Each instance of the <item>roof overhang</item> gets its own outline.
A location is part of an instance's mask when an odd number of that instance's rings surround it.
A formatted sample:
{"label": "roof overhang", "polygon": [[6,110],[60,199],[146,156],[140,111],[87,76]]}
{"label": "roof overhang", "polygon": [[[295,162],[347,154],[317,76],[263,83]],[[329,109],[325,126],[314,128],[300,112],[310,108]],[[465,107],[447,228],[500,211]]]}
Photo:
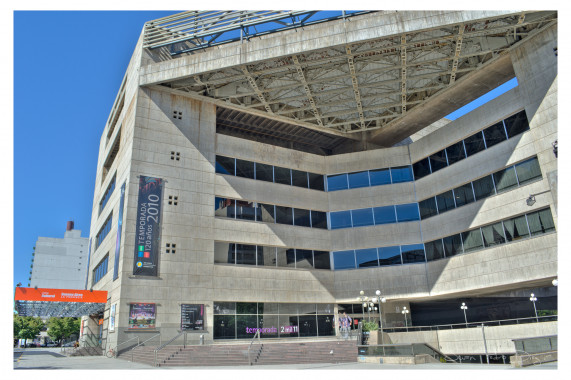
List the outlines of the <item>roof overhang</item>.
{"label": "roof overhang", "polygon": [[104,310],[107,300],[107,291],[100,291],[64,289],[30,288],[17,287],[15,291],[15,308],[20,316],[43,317],[78,317],[100,313]]}

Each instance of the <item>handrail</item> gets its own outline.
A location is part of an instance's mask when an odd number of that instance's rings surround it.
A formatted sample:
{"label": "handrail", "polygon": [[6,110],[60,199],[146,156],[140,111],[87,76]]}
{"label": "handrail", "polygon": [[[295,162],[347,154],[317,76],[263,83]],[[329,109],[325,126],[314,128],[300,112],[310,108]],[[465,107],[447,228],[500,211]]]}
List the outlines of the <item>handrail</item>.
{"label": "handrail", "polygon": [[134,354],[134,349],[145,344],[147,342],[153,339],[157,336],[159,336],[159,344],[161,343],[160,336],[161,338],[161,333],[159,333],[152,336],[146,340],[142,342],[141,342],[136,346],[131,349],[132,359],[131,357],[131,362],[133,362]]}
{"label": "handrail", "polygon": [[117,358],[118,351],[118,347],[136,339],[137,341],[137,347],[139,344],[140,340],[138,336],[136,336],[124,342],[120,343],[116,345],[114,350],[113,351],[113,357],[116,358]]}
{"label": "handrail", "polygon": [[185,330],[183,330],[173,338],[157,347],[154,351],[154,365],[152,366],[156,367],[157,365],[157,358],[158,352],[178,338],[182,335],[184,334],[185,336],[185,346],[186,344],[186,337],[187,331]]}
{"label": "handrail", "polygon": [[[262,345],[261,344],[260,333],[260,329],[257,329],[257,330],[253,338],[252,339],[248,348],[248,357],[249,365],[252,365],[251,354],[251,348],[257,336],[258,340],[258,344]],[[261,345],[260,348],[261,350]]]}

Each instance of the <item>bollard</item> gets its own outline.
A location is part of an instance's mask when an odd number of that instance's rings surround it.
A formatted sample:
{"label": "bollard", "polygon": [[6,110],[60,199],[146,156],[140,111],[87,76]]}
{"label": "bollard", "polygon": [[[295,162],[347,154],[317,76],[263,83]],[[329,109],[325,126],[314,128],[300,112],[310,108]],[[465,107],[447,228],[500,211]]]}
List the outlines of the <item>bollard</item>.
{"label": "bollard", "polygon": [[204,336],[202,333],[200,336],[200,345],[204,345]]}

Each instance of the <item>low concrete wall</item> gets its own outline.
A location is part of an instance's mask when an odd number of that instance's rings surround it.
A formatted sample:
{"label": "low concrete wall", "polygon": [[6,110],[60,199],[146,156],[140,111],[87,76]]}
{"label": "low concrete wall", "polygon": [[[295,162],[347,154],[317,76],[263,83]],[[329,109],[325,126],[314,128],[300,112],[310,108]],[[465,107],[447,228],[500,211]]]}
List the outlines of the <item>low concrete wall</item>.
{"label": "low concrete wall", "polygon": [[552,351],[554,352],[543,353],[528,355],[514,356],[510,356],[510,363],[512,367],[520,368],[523,367],[545,363],[557,361],[558,355],[557,351]]}

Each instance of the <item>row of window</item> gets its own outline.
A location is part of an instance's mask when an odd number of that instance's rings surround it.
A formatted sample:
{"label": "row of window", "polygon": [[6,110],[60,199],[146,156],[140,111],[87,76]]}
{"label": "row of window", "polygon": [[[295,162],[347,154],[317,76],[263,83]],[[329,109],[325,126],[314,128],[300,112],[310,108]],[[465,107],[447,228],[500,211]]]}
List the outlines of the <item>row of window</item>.
{"label": "row of window", "polygon": [[327,216],[326,212],[265,204],[254,202],[215,197],[215,216],[237,219],[283,224],[316,228],[327,229]]}
{"label": "row of window", "polygon": [[110,231],[111,230],[112,222],[112,216],[113,214],[111,213],[100,229],[96,236],[96,240],[95,251],[103,241]]}
{"label": "row of window", "polygon": [[334,270],[352,269],[359,268],[406,264],[418,262],[425,262],[424,253],[424,248],[423,244],[408,245],[363,249],[353,250],[337,251],[333,252]]}
{"label": "row of window", "polygon": [[413,164],[414,179],[417,180],[468,157],[493,146],[499,143],[529,130],[529,126],[525,111],[521,111],[491,126],[441,150]]}
{"label": "row of window", "polygon": [[220,264],[253,265],[253,266],[276,267],[300,268],[309,269],[331,269],[330,260],[330,256],[328,251],[317,251],[302,249],[250,245],[221,242],[215,242],[214,249],[214,262]]}
{"label": "row of window", "polygon": [[330,212],[330,226],[332,230],[336,229],[369,226],[393,223],[396,223],[420,220],[418,205],[417,203],[406,204],[377,207],[342,211]]}
{"label": "row of window", "polygon": [[299,315],[334,314],[334,304],[328,303],[320,303],[316,304],[312,303],[308,304],[304,303],[272,303],[242,302],[214,302],[213,310],[214,315],[253,314],[266,315],[270,314]]}
{"label": "row of window", "polygon": [[411,166],[403,166],[401,167],[396,167],[371,170],[349,173],[330,175],[327,176],[327,191],[332,191],[350,189],[390,184],[413,181],[413,175]]}
{"label": "row of window", "polygon": [[115,187],[116,177],[116,175],[114,175],[104,194],[103,195],[101,200],[99,204],[99,214],[102,214],[101,213],[111,196]]}
{"label": "row of window", "polygon": [[484,199],[490,196],[504,192],[542,178],[541,172],[538,160],[534,157],[476,180],[419,202],[420,215],[423,220],[430,217],[467,204]]}
{"label": "row of window", "polygon": [[93,271],[92,285],[94,285],[101,280],[107,272],[108,268],[108,263],[109,255],[106,255],[95,268]]}

